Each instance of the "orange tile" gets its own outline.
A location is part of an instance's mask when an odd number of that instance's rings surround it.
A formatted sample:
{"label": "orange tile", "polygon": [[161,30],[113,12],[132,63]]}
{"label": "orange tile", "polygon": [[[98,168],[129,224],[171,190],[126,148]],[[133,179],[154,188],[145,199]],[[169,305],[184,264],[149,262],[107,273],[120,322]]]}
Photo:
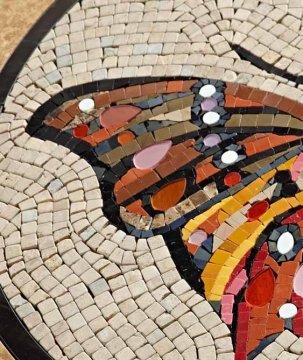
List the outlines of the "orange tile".
{"label": "orange tile", "polygon": [[97,144],[101,142],[110,138],[110,136],[108,132],[105,128],[98,130],[91,134],[91,135],[93,139]]}
{"label": "orange tile", "polygon": [[167,184],[160,188],[157,192],[152,195],[151,199],[151,203],[152,207],[156,210],[165,211],[174,206],[178,203],[184,194],[186,187],[187,182],[185,178],[180,178],[182,179],[177,179]]}
{"label": "orange tile", "polygon": [[109,93],[110,102],[112,103],[123,100],[126,98],[125,90],[124,88],[120,88],[120,89],[111,90]]}
{"label": "orange tile", "polygon": [[174,81],[168,81],[167,86],[167,92],[170,93],[181,92],[183,89],[183,81],[181,80],[176,80]]}
{"label": "orange tile", "polygon": [[156,83],[148,83],[150,84],[145,84],[141,85],[141,92],[142,96],[147,95],[153,95],[157,93],[156,90]]}
{"label": "orange tile", "polygon": [[213,164],[209,163],[205,164],[201,164],[203,165],[197,164],[195,168],[196,174],[196,183],[199,183],[213,175],[221,171],[219,170],[221,169],[216,168]]}
{"label": "orange tile", "polygon": [[118,142],[122,145],[128,144],[130,142],[135,139],[135,135],[130,131],[125,131],[119,134],[117,140],[118,138]]}
{"label": "orange tile", "polygon": [[225,107],[230,108],[234,108],[236,103],[236,98],[234,96],[227,94],[225,96]]}
{"label": "orange tile", "polygon": [[167,81],[163,81],[161,82],[157,82],[156,85],[156,92],[157,94],[166,93],[167,91]]}
{"label": "orange tile", "polygon": [[142,201],[139,199],[130,204],[126,206],[126,208],[128,212],[144,216],[149,216],[149,215],[142,206]]}
{"label": "orange tile", "polygon": [[141,96],[141,85],[134,85],[136,86],[131,86],[126,88],[125,91],[126,98],[136,98]]}

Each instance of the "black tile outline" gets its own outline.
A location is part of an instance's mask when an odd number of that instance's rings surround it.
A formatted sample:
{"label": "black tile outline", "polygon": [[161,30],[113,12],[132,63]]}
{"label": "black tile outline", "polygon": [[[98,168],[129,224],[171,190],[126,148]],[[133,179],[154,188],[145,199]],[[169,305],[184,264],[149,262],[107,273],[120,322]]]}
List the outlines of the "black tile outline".
{"label": "black tile outline", "polygon": [[268,63],[251,52],[240,46],[241,45],[230,44],[231,48],[239,55],[240,59],[250,62],[253,65],[260,69],[284,78],[290,81],[295,82],[295,87],[298,87],[298,85],[303,84],[303,75],[297,76],[293,74],[292,74],[286,70],[280,69],[277,67],[273,65]]}
{"label": "black tile outline", "polygon": [[[72,135],[66,133],[63,142],[59,142],[60,130],[45,125],[43,122],[47,114],[67,101],[85,95],[105,90],[107,91],[128,86],[140,84],[145,84],[153,82],[177,80],[200,80],[195,77],[141,77],[139,78],[131,78],[97,81],[64,89],[59,93],[40,106],[29,121],[26,130],[27,133],[42,140],[48,140],[58,142],[72,151],[76,153],[89,162],[93,168],[99,181],[100,189],[103,195],[103,210],[106,216],[113,225],[138,238],[161,234],[163,237],[178,271],[182,278],[186,280],[189,285],[201,295],[204,291],[204,286],[201,280],[201,273],[196,267],[191,257],[184,244],[179,230],[180,226],[196,216],[195,212],[205,211],[218,198],[227,192],[227,190],[185,215],[182,224],[179,219],[171,224],[173,227],[170,229],[166,226],[159,229],[154,229],[150,235],[148,231],[141,231],[138,233],[132,232],[131,225],[126,226],[121,219],[117,222],[115,218],[117,215],[115,211],[112,211],[112,197],[107,195],[114,192],[112,187],[114,182],[102,179],[103,175],[99,176],[95,169],[101,166],[107,169],[111,169],[111,167],[92,157],[92,146],[79,139],[74,139],[71,142]],[[275,152],[279,152],[290,147],[290,143],[275,148]],[[301,147],[290,152],[295,153],[302,149],[302,140],[295,140],[295,144]],[[228,168],[237,171],[241,168],[242,163],[240,163]],[[253,181],[258,175],[249,175],[245,180]],[[259,157],[259,153],[250,158],[252,162]],[[273,167],[277,166],[279,160],[276,160],[269,166]],[[272,150],[268,150],[263,153],[270,156]],[[235,128],[232,132],[240,128]],[[114,177],[115,173],[111,172]]]}
{"label": "black tile outline", "polygon": [[9,301],[0,286],[0,336],[1,340],[12,355],[14,356],[15,360],[50,360],[52,359],[37,341],[33,337],[29,332],[16,313],[9,303]]}
{"label": "black tile outline", "polygon": [[[15,82],[18,75],[24,66],[29,57],[37,47],[41,41],[67,11],[74,5],[82,0],[56,0],[44,13],[25,36],[16,48],[13,53],[5,64],[0,73],[0,84],[6,84],[0,87],[0,114],[3,110],[5,101]],[[12,355],[15,360],[49,360],[53,359],[48,354],[33,337],[22,322],[22,321],[11,306],[1,287],[0,288],[0,339],[5,346]]]}

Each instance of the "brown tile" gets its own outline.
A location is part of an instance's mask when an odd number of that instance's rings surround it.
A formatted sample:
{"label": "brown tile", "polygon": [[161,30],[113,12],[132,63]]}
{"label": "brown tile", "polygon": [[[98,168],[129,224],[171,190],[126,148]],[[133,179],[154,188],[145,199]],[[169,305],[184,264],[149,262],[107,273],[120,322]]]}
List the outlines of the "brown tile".
{"label": "brown tile", "polygon": [[194,99],[194,96],[192,95],[188,96],[187,96],[183,98],[182,99],[182,108],[184,108],[191,107],[193,103]]}
{"label": "brown tile", "polygon": [[290,117],[289,126],[290,128],[302,130],[302,126],[303,126],[302,120],[296,119],[298,118]]}
{"label": "brown tile", "polygon": [[61,120],[57,118],[52,118],[54,119],[49,120],[46,122],[48,126],[55,127],[53,128],[59,129],[63,129],[65,127],[65,123],[61,121]]}
{"label": "brown tile", "polygon": [[57,119],[58,118],[66,124],[67,124],[74,118],[66,112],[65,111],[60,113],[57,115]]}
{"label": "brown tile", "polygon": [[257,115],[253,114],[243,114],[241,120],[241,125],[239,126],[257,126]]}
{"label": "brown tile", "polygon": [[197,82],[197,80],[186,80],[188,81],[183,81],[183,84],[182,91],[190,91],[193,85],[195,85]]}
{"label": "brown tile", "polygon": [[168,113],[169,110],[168,109],[167,103],[165,103],[152,109],[152,116],[157,116],[163,114]]}
{"label": "brown tile", "polygon": [[157,82],[156,85],[156,92],[157,94],[166,93],[167,87],[167,81],[163,81],[161,82]]}
{"label": "brown tile", "polygon": [[157,141],[161,141],[166,140],[171,138],[171,136],[170,129],[173,127],[168,127],[164,128],[158,129],[154,132],[155,136],[155,140]]}
{"label": "brown tile", "polygon": [[263,101],[263,102],[265,105],[276,108],[280,102],[282,98],[282,97],[276,94],[275,94],[268,92]]}
{"label": "brown tile", "polygon": [[[289,110],[289,113],[293,116],[299,119],[303,119],[303,105],[297,102],[296,102],[294,106]],[[303,123],[302,124],[303,126]]]}
{"label": "brown tile", "polygon": [[75,116],[80,114],[80,110],[78,106],[78,101],[76,102],[69,103],[65,105],[64,103],[64,109],[70,116],[75,117]]}
{"label": "brown tile", "polygon": [[238,92],[239,84],[227,82],[226,84],[225,93],[226,94],[236,96]]}
{"label": "brown tile", "polygon": [[182,123],[179,123],[170,127],[170,133],[172,138],[182,135],[185,135],[186,133],[186,129],[184,123],[180,122]]}
{"label": "brown tile", "polygon": [[146,133],[142,135],[137,138],[136,140],[142,150],[145,146],[146,147],[155,143],[155,141],[154,137],[152,133]]}
{"label": "brown tile", "polygon": [[171,100],[166,103],[168,108],[168,111],[171,112],[178,110],[182,108],[182,99],[180,98],[172,100]]}
{"label": "brown tile", "polygon": [[291,117],[290,115],[285,114],[277,114],[276,116],[275,114],[274,120],[273,122],[274,126],[281,127],[288,127],[290,123]]}
{"label": "brown tile", "polygon": [[141,91],[142,95],[149,95],[156,94],[156,83],[152,83],[148,84],[145,84],[141,86]]}
{"label": "brown tile", "polygon": [[118,204],[120,204],[128,199],[132,196],[130,192],[127,188],[123,187],[124,188],[119,189],[115,194],[117,201]]}
{"label": "brown tile", "polygon": [[153,185],[157,183],[157,182],[161,180],[158,174],[154,171],[153,171],[148,174],[147,174],[140,178],[140,179],[144,184],[146,188],[148,188]]}
{"label": "brown tile", "polygon": [[135,153],[136,152],[141,150],[141,148],[137,141],[135,140],[133,141],[132,141],[127,144],[123,145],[123,150],[127,156],[128,156]]}
{"label": "brown tile", "polygon": [[171,174],[175,171],[175,168],[170,161],[166,161],[165,163],[161,163],[157,166],[156,171],[160,176],[161,178],[165,178],[167,176]]}
{"label": "brown tile", "polygon": [[202,204],[209,200],[209,198],[205,193],[203,190],[199,190],[199,191],[195,193],[190,196],[189,197],[194,205],[197,206]]}
{"label": "brown tile", "polygon": [[267,96],[267,92],[254,88],[250,95],[250,100],[254,102],[263,103],[264,98]]}
{"label": "brown tile", "polygon": [[126,88],[125,91],[126,99],[129,98],[136,98],[141,96],[142,95],[141,90],[141,85],[137,85],[135,86],[131,86]]}
{"label": "brown tile", "polygon": [[105,93],[101,93],[94,96],[95,105],[98,107],[99,107],[111,104],[110,103],[110,99],[109,92],[103,92]]}
{"label": "brown tile", "polygon": [[240,114],[233,114],[230,118],[225,124],[226,127],[240,127],[242,118],[242,115]]}
{"label": "brown tile", "polygon": [[109,95],[111,103],[118,102],[116,101],[122,100],[126,98],[125,89],[123,88],[119,88],[121,89],[116,89],[109,92]]}
{"label": "brown tile", "polygon": [[271,126],[274,120],[274,115],[272,114],[258,114],[257,117],[257,126]]}
{"label": "brown tile", "polygon": [[251,94],[253,90],[253,88],[243,85],[240,85],[238,89],[237,96],[241,98],[242,99],[247,99],[251,100],[250,97]]}
{"label": "brown tile", "polygon": [[279,103],[279,109],[284,111],[287,112],[292,108],[295,106],[295,101],[284,97],[282,97],[281,101]]}

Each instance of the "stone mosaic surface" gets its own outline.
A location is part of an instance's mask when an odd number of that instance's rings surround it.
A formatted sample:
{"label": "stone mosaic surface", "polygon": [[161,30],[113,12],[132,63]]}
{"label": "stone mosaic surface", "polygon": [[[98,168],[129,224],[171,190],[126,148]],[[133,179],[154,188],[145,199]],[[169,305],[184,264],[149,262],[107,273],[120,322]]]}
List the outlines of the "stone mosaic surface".
{"label": "stone mosaic surface", "polygon": [[53,359],[97,360],[110,359],[190,359],[244,360],[249,359],[303,359],[303,276],[302,257],[303,242],[302,69],[302,2],[295,0],[250,1],[240,0],[163,0],[155,1],[83,0],[73,6],[48,33],[24,66],[6,100],[0,119],[0,255],[0,283],[11,305],[30,333]]}

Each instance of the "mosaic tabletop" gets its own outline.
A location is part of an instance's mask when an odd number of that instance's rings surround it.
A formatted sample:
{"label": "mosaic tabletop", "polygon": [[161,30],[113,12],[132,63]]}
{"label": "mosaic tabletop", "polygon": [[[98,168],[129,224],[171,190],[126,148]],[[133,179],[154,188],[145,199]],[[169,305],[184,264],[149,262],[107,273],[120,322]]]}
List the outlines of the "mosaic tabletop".
{"label": "mosaic tabletop", "polygon": [[296,360],[303,359],[303,29],[303,0],[57,0],[27,35],[0,75],[0,337],[17,360],[148,360]]}

